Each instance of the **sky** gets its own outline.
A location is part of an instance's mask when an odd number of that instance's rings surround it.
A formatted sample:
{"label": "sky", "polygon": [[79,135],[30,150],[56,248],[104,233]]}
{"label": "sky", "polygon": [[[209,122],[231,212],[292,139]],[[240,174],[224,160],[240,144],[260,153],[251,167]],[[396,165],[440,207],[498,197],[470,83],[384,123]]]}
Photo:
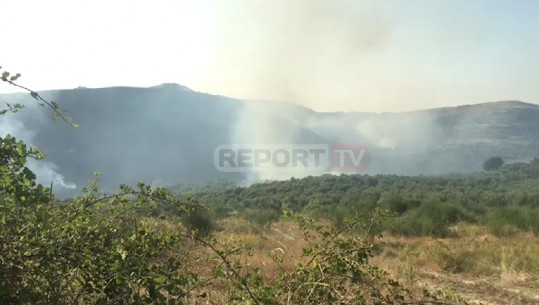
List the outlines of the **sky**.
{"label": "sky", "polygon": [[[539,1],[453,0],[197,0],[190,1],[178,0],[97,0],[89,1],[47,0],[0,0],[0,66],[9,71],[22,73],[20,83],[37,90],[83,87],[132,86],[151,86],[163,83],[179,83],[197,91],[245,99],[293,102],[321,111],[393,112],[503,100],[520,100],[535,103],[539,102]],[[12,92],[14,88],[0,83],[0,92]]]}

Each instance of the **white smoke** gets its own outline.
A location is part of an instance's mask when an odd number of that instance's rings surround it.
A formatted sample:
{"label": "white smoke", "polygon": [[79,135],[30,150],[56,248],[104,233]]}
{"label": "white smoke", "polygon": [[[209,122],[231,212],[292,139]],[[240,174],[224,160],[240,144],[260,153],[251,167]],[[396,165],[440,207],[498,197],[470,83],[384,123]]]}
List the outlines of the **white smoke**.
{"label": "white smoke", "polygon": [[[221,35],[234,43],[228,43],[220,53],[216,67],[221,71],[227,71],[249,95],[302,104],[315,109],[326,104],[361,103],[362,90],[370,82],[364,76],[372,73],[362,68],[376,55],[376,51],[384,48],[391,33],[391,24],[380,5],[358,5],[356,1],[277,1],[254,4],[245,0],[237,7],[223,5],[219,19],[222,25]],[[240,113],[231,142],[239,144],[275,145],[297,143],[298,132],[308,130],[330,142],[357,143],[358,131],[346,122],[307,115],[304,108],[284,103],[246,103]],[[248,180],[277,180],[290,178],[293,175],[264,168],[255,170],[249,175]],[[389,137],[376,144],[387,146],[393,145]],[[292,174],[298,177],[314,174],[300,172]],[[231,89],[235,84],[227,84]]]}
{"label": "white smoke", "polygon": [[382,1],[366,2],[351,0],[339,0],[256,1],[238,0],[235,5],[225,2],[219,4],[218,22],[219,26],[218,32],[222,40],[215,58],[214,73],[219,75],[226,71],[226,77],[221,77],[217,90],[225,92],[229,95],[246,98],[265,99],[295,102],[317,110],[326,109],[336,110],[341,107],[361,109],[361,105],[367,101],[362,99],[382,90],[374,80],[378,79],[380,73],[374,69],[380,60],[381,52],[385,50],[393,34],[393,17],[385,13],[386,4]]}
{"label": "white smoke", "polygon": [[395,149],[396,145],[395,140],[392,135],[388,134],[382,134],[380,126],[370,120],[363,120],[357,124],[357,128],[358,134],[368,139],[375,145],[380,148]]}
{"label": "white smoke", "polygon": [[[299,137],[298,133],[302,124],[301,120],[302,116],[300,112],[301,108],[293,106],[289,104],[276,102],[259,102],[251,101],[244,103],[238,114],[238,118],[235,123],[233,133],[231,139],[233,145],[250,144],[248,145],[273,146],[277,147],[296,143]],[[312,171],[304,172],[300,170],[291,168],[290,171],[277,170],[270,164],[255,167],[246,175],[244,183],[248,185],[259,181],[278,180],[288,179],[292,177],[299,178],[314,174]]]}
{"label": "white smoke", "polygon": [[[44,116],[48,115],[45,110],[26,100],[21,98],[23,96],[15,95],[13,100],[8,101],[11,103],[19,103],[25,106],[19,113],[14,113],[8,112],[0,117],[0,136],[4,137],[9,134],[13,136],[19,140],[23,140],[27,146],[34,147],[35,132],[25,127],[24,123],[19,117],[24,114],[25,116],[29,117],[35,122],[42,122],[47,118]],[[36,174],[36,181],[41,184],[48,186],[52,183],[55,189],[64,190],[69,190],[76,189],[76,185],[66,180],[64,176],[58,172],[58,166],[51,162],[44,160],[36,160],[31,158],[27,160],[27,167]]]}

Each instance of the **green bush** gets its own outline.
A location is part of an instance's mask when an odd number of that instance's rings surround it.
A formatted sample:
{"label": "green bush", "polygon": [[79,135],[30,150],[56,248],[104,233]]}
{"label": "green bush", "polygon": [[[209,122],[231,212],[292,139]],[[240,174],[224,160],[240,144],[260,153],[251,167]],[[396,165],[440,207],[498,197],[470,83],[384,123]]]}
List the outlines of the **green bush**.
{"label": "green bush", "polygon": [[531,231],[539,235],[539,208],[526,206],[509,206],[507,207],[493,208],[485,215],[482,221],[491,233],[500,236],[508,236],[514,234],[517,230],[526,231]]}
{"label": "green bush", "polygon": [[215,227],[214,222],[209,210],[205,207],[196,205],[189,210],[189,213],[185,213],[185,215],[181,218],[183,223],[187,228],[189,230],[195,233],[195,235],[199,237],[208,236]]}
{"label": "green bush", "polygon": [[410,200],[397,195],[393,195],[386,199],[385,199],[380,202],[380,207],[384,209],[388,209],[390,211],[398,214],[399,215],[403,214],[409,210],[417,208],[420,204],[420,202],[416,200]]}
{"label": "green bush", "polygon": [[427,236],[444,237],[448,236],[450,227],[460,221],[472,220],[473,218],[465,212],[463,208],[458,205],[448,202],[428,201],[422,203],[415,209],[410,210],[398,217],[388,220],[385,224],[385,229],[391,233],[396,235],[415,236]]}
{"label": "green bush", "polygon": [[251,208],[243,211],[242,213],[242,217],[253,225],[257,229],[263,230],[267,230],[270,228],[271,224],[279,220],[281,215],[280,211],[270,208],[261,208],[259,209]]}

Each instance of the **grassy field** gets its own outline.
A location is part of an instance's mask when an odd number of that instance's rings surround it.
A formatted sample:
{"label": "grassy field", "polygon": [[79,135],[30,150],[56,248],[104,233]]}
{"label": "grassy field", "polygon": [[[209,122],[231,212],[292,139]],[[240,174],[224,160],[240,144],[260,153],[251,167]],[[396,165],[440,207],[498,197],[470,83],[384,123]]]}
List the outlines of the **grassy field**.
{"label": "grassy field", "polygon": [[[451,228],[451,237],[442,238],[426,237],[408,237],[385,235],[375,240],[374,257],[370,260],[373,264],[389,272],[390,276],[419,292],[424,288],[433,290],[440,289],[448,293],[458,294],[467,301],[485,304],[539,304],[539,238],[532,233],[516,232],[509,237],[496,236],[490,233],[484,227],[462,223]],[[222,243],[235,243],[243,245],[249,252],[242,259],[242,263],[253,268],[259,268],[261,274],[267,281],[283,272],[290,271],[299,263],[303,262],[302,249],[307,246],[297,223],[292,221],[281,221],[274,223],[267,229],[261,229],[240,218],[227,218],[217,225],[221,228],[215,237]],[[219,300],[219,289],[213,289],[213,300]]]}

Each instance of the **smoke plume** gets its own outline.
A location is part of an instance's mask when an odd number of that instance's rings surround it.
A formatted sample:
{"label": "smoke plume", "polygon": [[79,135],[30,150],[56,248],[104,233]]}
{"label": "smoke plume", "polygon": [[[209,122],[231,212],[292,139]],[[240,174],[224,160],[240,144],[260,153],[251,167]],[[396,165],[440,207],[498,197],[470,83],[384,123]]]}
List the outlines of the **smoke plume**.
{"label": "smoke plume", "polygon": [[[28,147],[35,147],[35,139],[36,133],[34,128],[29,128],[23,123],[24,117],[27,121],[31,121],[37,125],[44,124],[48,114],[45,109],[41,108],[21,94],[22,95],[10,95],[16,100],[9,100],[10,104],[19,103],[25,107],[17,113],[8,112],[1,117],[0,124],[0,136],[4,137],[9,134],[20,140],[23,140]],[[36,174],[36,181],[41,184],[48,186],[52,183],[54,189],[61,192],[67,190],[72,190],[76,188],[75,184],[66,180],[64,176],[58,172],[58,166],[55,164],[46,160],[36,160],[31,158],[27,160],[27,167]]]}
{"label": "smoke plume", "polygon": [[[372,69],[371,62],[380,60],[379,54],[385,47],[392,34],[392,17],[385,13],[383,2],[360,2],[351,0],[335,1],[328,0],[314,1],[305,0],[291,1],[249,1],[245,0],[233,5],[222,4],[218,18],[220,43],[215,66],[216,72],[226,71],[228,77],[223,80],[223,85],[233,94],[235,86],[241,87],[242,97],[295,102],[316,110],[332,108],[365,102],[361,100],[362,95],[378,88],[372,88],[372,77],[377,74]],[[227,79],[235,80],[231,84]]]}

